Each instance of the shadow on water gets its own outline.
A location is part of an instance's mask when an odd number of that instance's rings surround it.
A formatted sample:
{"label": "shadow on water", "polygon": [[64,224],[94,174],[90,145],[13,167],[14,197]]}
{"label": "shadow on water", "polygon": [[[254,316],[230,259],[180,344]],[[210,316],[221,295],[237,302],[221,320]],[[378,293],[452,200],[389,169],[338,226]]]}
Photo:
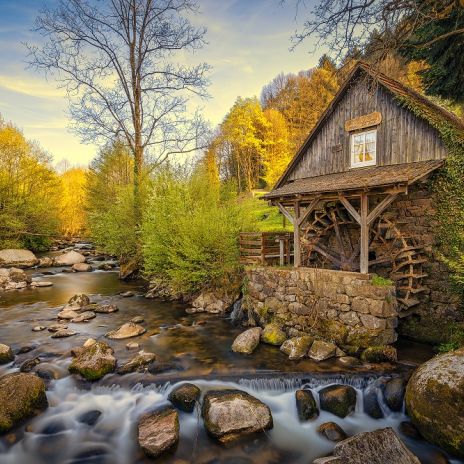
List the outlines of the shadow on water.
{"label": "shadow on water", "polygon": [[[141,414],[167,403],[168,394],[173,385],[184,380],[194,380],[204,392],[213,388],[239,388],[248,391],[270,406],[274,419],[274,427],[271,431],[227,447],[220,446],[206,435],[197,409],[194,414],[180,413],[181,439],[176,451],[156,461],[162,463],[237,464],[310,463],[315,458],[331,452],[333,444],[321,438],[316,429],[322,422],[335,421],[349,434],[390,426],[398,430],[399,423],[407,418],[401,413],[393,413],[385,409],[385,419],[375,420],[364,414],[362,406],[363,388],[381,374],[392,375],[393,366],[364,367],[347,371],[335,361],[316,363],[308,359],[291,362],[275,347],[261,345],[251,357],[237,355],[229,349],[234,337],[242,330],[227,319],[209,315],[187,315],[183,304],[144,299],[142,283],[126,283],[119,281],[115,272],[61,273],[41,277],[54,282],[54,287],[16,291],[0,295],[0,342],[10,345],[17,351],[28,345],[33,351],[17,356],[15,365],[0,366],[0,374],[15,371],[24,360],[37,356],[42,357],[40,366],[51,370],[56,378],[48,386],[49,409],[20,427],[11,435],[0,439],[0,464],[116,463],[127,464],[149,462],[137,448],[136,423]],[[136,316],[142,316],[147,333],[135,339],[142,349],[156,353],[160,368],[158,374],[109,375],[97,383],[89,384],[67,374],[71,348],[80,345],[89,337],[103,338],[105,333],[118,327]],[[345,383],[356,387],[358,399],[356,412],[343,420],[323,411],[315,422],[300,423],[297,418],[294,395],[296,389],[304,387],[316,390],[330,383]],[[64,339],[51,339],[49,331],[33,332],[33,327],[39,325],[47,326],[56,322],[56,315],[66,301],[75,293],[87,293],[94,302],[116,303],[120,309],[116,314],[100,315],[86,324],[68,324],[78,335]],[[435,449],[423,442],[403,438],[425,464],[437,462]],[[115,350],[120,365],[135,353],[126,349],[126,343],[133,340],[108,341]],[[407,345],[401,349],[408,363],[428,357],[427,352]],[[101,413],[94,426],[79,422],[80,415],[93,410]],[[135,291],[136,297],[124,298],[118,294],[128,290]]]}

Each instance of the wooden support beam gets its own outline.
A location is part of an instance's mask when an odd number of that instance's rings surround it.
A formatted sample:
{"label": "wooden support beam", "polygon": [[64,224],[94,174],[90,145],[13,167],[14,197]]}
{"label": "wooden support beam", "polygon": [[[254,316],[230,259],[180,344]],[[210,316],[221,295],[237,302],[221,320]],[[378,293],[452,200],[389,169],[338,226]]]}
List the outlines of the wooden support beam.
{"label": "wooden support beam", "polygon": [[[361,223],[361,219],[360,215],[349,201],[345,196],[340,194],[339,199],[353,218],[354,218],[357,223],[359,224]],[[367,195],[364,193],[360,195],[362,196],[363,195]]]}
{"label": "wooden support beam", "polygon": [[364,192],[361,196],[360,223],[361,232],[360,241],[360,272],[366,274],[368,273],[369,267],[369,226],[368,222],[369,204],[369,196]]}
{"label": "wooden support beam", "polygon": [[294,267],[299,267],[301,263],[301,255],[300,232],[300,228],[298,219],[300,216],[300,204],[297,200],[294,205],[294,214],[295,218],[293,222],[294,226]]}
{"label": "wooden support beam", "polygon": [[301,226],[302,224],[316,207],[320,199],[319,195],[318,197],[314,198],[311,202],[304,210],[300,216],[296,216],[298,217],[298,226]]}
{"label": "wooden support beam", "polygon": [[385,197],[368,215],[367,220],[368,225],[370,225],[388,206],[398,197],[399,193],[393,193],[395,194],[390,194]]}
{"label": "wooden support beam", "polygon": [[294,218],[288,210],[279,202],[278,201],[277,205],[281,213],[294,225],[295,225],[295,221]]}
{"label": "wooden support beam", "polygon": [[313,245],[313,249],[320,254],[336,265],[337,267],[341,267],[342,263],[342,261],[333,255],[326,247],[321,244],[317,244],[319,245]]}

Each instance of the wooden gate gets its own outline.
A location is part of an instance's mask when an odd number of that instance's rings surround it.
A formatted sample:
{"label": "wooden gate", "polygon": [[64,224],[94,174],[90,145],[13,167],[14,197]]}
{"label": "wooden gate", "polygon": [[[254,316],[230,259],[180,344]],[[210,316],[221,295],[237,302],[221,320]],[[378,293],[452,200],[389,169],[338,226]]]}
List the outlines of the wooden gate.
{"label": "wooden gate", "polygon": [[245,265],[256,264],[278,264],[282,266],[291,264],[293,253],[293,233],[283,232],[244,232],[240,234],[240,262]]}

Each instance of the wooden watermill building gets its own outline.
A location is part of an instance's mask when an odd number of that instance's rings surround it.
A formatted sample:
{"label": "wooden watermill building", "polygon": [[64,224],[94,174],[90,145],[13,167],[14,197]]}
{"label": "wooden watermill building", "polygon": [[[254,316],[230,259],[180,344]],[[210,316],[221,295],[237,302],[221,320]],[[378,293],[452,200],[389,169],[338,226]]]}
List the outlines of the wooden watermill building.
{"label": "wooden watermill building", "polygon": [[[264,197],[277,207],[294,224],[294,263],[296,267],[302,266],[335,269],[365,273],[374,272],[395,282],[403,317],[426,306],[440,312],[456,302],[443,290],[447,270],[434,258],[433,203],[429,180],[442,165],[447,155],[447,149],[431,121],[439,119],[464,132],[464,126],[458,118],[414,91],[384,75],[374,72],[367,64],[358,63],[293,159],[272,191]],[[410,110],[411,105],[421,109],[421,118]]]}

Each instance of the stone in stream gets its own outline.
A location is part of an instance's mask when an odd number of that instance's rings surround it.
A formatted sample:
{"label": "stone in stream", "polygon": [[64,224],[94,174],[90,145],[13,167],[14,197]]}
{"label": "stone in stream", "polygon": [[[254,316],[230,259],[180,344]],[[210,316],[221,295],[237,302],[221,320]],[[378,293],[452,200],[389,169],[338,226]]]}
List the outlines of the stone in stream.
{"label": "stone in stream", "polygon": [[54,333],[52,332],[57,332],[62,330],[66,330],[68,327],[67,325],[63,324],[54,324],[48,327],[48,331]]}
{"label": "stone in stream", "polygon": [[321,340],[315,340],[312,344],[307,356],[316,361],[321,361],[329,359],[335,356],[336,351],[337,347],[335,344]]}
{"label": "stone in stream", "polygon": [[259,344],[262,330],[260,327],[256,327],[247,330],[238,335],[235,339],[232,345],[232,351],[238,353],[247,354],[251,354],[256,349]]}
{"label": "stone in stream", "polygon": [[95,313],[108,314],[116,312],[120,309],[114,304],[97,304],[99,305],[95,305],[92,309]]}
{"label": "stone in stream", "polygon": [[355,410],[356,402],[356,392],[353,387],[345,385],[331,385],[324,388],[319,391],[320,405],[321,409],[332,413],[342,418],[345,417]]}
{"label": "stone in stream", "polygon": [[87,263],[77,263],[72,266],[73,271],[80,272],[89,272],[93,271],[93,269],[91,265]]}
{"label": "stone in stream", "polygon": [[269,407],[258,399],[243,391],[230,389],[226,390],[210,391],[206,393],[203,401],[202,412],[205,428],[209,434],[223,443],[227,443],[246,435],[267,430],[273,428],[273,420]]}
{"label": "stone in stream", "polygon": [[53,286],[53,283],[49,281],[34,281],[31,283],[31,287],[42,288],[46,287],[50,287]]}
{"label": "stone in stream", "polygon": [[288,339],[281,345],[280,349],[283,353],[287,354],[290,360],[300,359],[306,356],[310,347],[314,340],[313,336],[307,335],[305,336],[299,336]]}
{"label": "stone in stream", "polygon": [[83,348],[87,348],[95,344],[96,342],[96,340],[92,338],[88,338],[83,345]]}
{"label": "stone in stream", "polygon": [[43,257],[39,259],[39,263],[38,266],[40,268],[52,267],[53,265],[53,259],[50,257]]}
{"label": "stone in stream", "polygon": [[40,364],[41,361],[39,357],[34,357],[23,362],[20,367],[20,372],[28,373],[32,371],[36,366]]}
{"label": "stone in stream", "polygon": [[146,352],[142,350],[133,358],[117,369],[117,374],[122,375],[134,372],[144,372],[149,364],[156,360],[156,356],[154,353]]}
{"label": "stone in stream", "polygon": [[130,342],[126,344],[126,349],[131,350],[139,349],[140,345],[136,342]]}
{"label": "stone in stream", "polygon": [[397,362],[397,353],[396,348],[386,345],[388,346],[375,346],[369,347],[364,350],[361,355],[361,360],[365,362],[375,363],[388,362]]}
{"label": "stone in stream", "polygon": [[287,338],[287,336],[280,325],[275,323],[270,323],[265,326],[261,334],[261,342],[269,344],[279,346],[283,344]]}
{"label": "stone in stream", "polygon": [[146,414],[140,418],[138,425],[138,441],[141,448],[147,456],[154,458],[159,456],[176,445],[179,440],[179,421],[177,411],[171,407],[167,407],[157,411]]}
{"label": "stone in stream", "polygon": [[75,264],[81,263],[85,263],[86,258],[82,254],[75,251],[70,251],[65,253],[54,258],[54,265],[57,266],[72,266]]}
{"label": "stone in stream", "polygon": [[0,251],[0,266],[14,267],[23,268],[27,268],[31,267],[35,265],[39,262],[35,255],[31,251],[24,249],[4,249]]}
{"label": "stone in stream", "polygon": [[185,412],[193,412],[196,403],[198,402],[201,395],[201,390],[195,385],[191,383],[185,383],[180,386],[173,389],[170,393],[168,398],[171,403],[177,408]]}
{"label": "stone in stream", "polygon": [[77,318],[79,314],[77,311],[70,309],[65,309],[61,311],[57,314],[58,319],[71,320]]}
{"label": "stone in stream", "polygon": [[134,297],[133,296],[135,295],[134,292],[130,291],[128,291],[120,293],[120,296],[124,298]]}
{"label": "stone in stream", "polygon": [[107,344],[103,342],[97,342],[90,346],[81,348],[74,359],[69,367],[69,372],[79,374],[87,380],[97,380],[109,373],[114,371],[116,364],[116,359],[114,356],[114,350]]}
{"label": "stone in stream", "polygon": [[330,441],[335,442],[339,442],[346,439],[348,437],[344,430],[340,426],[334,422],[327,422],[320,425],[318,429],[318,433],[323,436]]}
{"label": "stone in stream", "polygon": [[388,427],[370,432],[359,433],[336,444],[333,453],[337,457],[344,463],[355,464],[384,464],[388,463],[395,464],[420,464],[419,459],[413,454],[409,450],[394,432],[392,428]]}
{"label": "stone in stream", "polygon": [[73,323],[77,323],[86,322],[96,317],[96,314],[92,311],[85,311],[81,313],[80,313],[74,318],[70,321]]}
{"label": "stone in stream", "polygon": [[112,339],[123,339],[130,338],[142,335],[146,332],[145,328],[137,324],[130,322],[124,324],[116,330],[111,331],[105,334],[106,337]]}
{"label": "stone in stream", "polygon": [[464,348],[436,356],[418,367],[407,384],[405,399],[407,412],[412,422],[426,440],[460,457],[464,457]]}
{"label": "stone in stream", "polygon": [[355,367],[361,365],[361,363],[359,359],[352,356],[343,356],[339,358],[336,361],[343,365],[347,367]]}
{"label": "stone in stream", "polygon": [[140,316],[136,316],[134,317],[129,321],[137,324],[140,324],[144,322],[144,318]]}
{"label": "stone in stream", "polygon": [[386,383],[384,391],[384,398],[389,408],[393,411],[398,412],[402,410],[405,392],[406,384],[403,378],[399,377],[392,379]]}
{"label": "stone in stream", "polygon": [[100,417],[102,414],[102,412],[98,410],[92,410],[88,411],[85,411],[87,412],[81,414],[77,417],[77,421],[86,425],[91,426],[95,425],[98,421]]}
{"label": "stone in stream", "polygon": [[306,390],[297,390],[295,393],[296,404],[298,416],[300,421],[306,421],[317,418],[319,414],[319,411],[315,400],[313,394],[310,390]]}
{"label": "stone in stream", "polygon": [[0,432],[5,432],[13,428],[26,418],[33,416],[37,414],[48,407],[48,403],[45,391],[45,385],[43,380],[32,374],[20,373],[12,373],[0,377]]}
{"label": "stone in stream", "polygon": [[380,393],[379,388],[379,382],[373,382],[364,389],[363,394],[363,402],[364,412],[371,417],[375,419],[380,419],[384,417],[384,414],[380,405],[379,398]]}
{"label": "stone in stream", "polygon": [[2,364],[6,364],[14,360],[14,355],[12,350],[9,346],[4,344],[0,344],[0,365]]}
{"label": "stone in stream", "polygon": [[77,333],[71,330],[67,329],[63,329],[55,332],[51,335],[51,338],[56,338],[54,339],[61,338],[65,338],[73,336],[77,334]]}
{"label": "stone in stream", "polygon": [[45,330],[47,328],[44,326],[39,326],[41,325],[33,327],[32,331],[35,332],[37,332]]}
{"label": "stone in stream", "polygon": [[74,308],[79,308],[79,309],[89,305],[90,301],[89,297],[85,294],[75,294],[74,296],[70,298],[67,304],[67,307]]}

